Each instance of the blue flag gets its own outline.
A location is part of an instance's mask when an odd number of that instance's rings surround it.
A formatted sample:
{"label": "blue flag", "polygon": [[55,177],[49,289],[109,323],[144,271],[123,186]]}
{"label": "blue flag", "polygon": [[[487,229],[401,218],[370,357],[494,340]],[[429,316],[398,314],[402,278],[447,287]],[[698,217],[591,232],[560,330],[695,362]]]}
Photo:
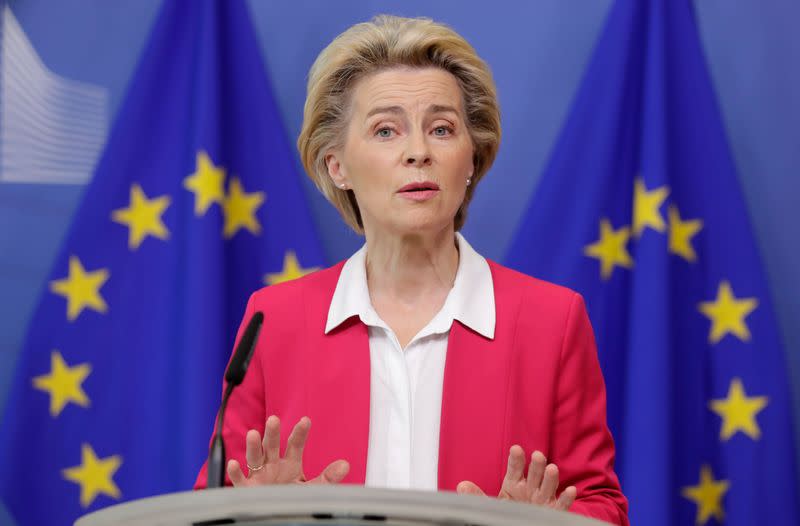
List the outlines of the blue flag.
{"label": "blue flag", "polygon": [[291,151],[274,101],[244,0],[167,1],[161,10],[103,154],[41,296],[22,349],[3,424],[0,452],[0,491],[6,505],[20,525],[71,524],[81,514],[125,500],[190,488],[208,452],[208,443],[221,394],[222,376],[248,295],[259,287],[297,277],[324,263]]}
{"label": "blue flag", "polygon": [[527,273],[574,288],[585,296],[596,333],[608,394],[608,416],[617,444],[617,470],[630,504],[631,523],[652,526],[698,524],[755,525],[799,525],[788,382],[776,320],[701,47],[690,0],[617,0],[612,8],[552,157],[509,251],[507,264]]}

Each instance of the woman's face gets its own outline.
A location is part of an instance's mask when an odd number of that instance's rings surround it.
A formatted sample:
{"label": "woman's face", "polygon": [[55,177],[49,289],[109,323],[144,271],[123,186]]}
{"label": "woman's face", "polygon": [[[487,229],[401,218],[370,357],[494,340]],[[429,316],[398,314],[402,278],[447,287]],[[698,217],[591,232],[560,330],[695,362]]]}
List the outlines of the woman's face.
{"label": "woman's face", "polygon": [[473,174],[473,144],[466,125],[461,91],[454,76],[438,68],[413,69],[397,68],[376,73],[359,80],[353,88],[349,121],[343,148],[330,151],[326,159],[330,175],[340,189],[342,183],[354,191],[366,231],[377,231],[402,235],[422,231],[436,232],[451,226],[464,197],[468,180]]}

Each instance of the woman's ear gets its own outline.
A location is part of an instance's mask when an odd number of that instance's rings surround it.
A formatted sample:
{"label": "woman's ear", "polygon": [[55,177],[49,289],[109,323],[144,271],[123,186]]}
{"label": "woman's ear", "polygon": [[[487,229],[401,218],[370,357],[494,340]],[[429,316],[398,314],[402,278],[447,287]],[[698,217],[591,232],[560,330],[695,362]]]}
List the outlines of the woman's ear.
{"label": "woman's ear", "polygon": [[337,188],[341,188],[349,186],[346,179],[345,175],[344,175],[340,161],[335,152],[330,152],[325,155],[325,162],[329,176]]}

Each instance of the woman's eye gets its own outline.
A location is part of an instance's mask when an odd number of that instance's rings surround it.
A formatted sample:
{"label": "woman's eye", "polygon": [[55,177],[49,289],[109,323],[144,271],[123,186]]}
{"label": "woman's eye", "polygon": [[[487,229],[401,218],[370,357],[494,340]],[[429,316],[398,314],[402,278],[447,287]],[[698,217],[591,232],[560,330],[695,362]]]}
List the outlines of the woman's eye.
{"label": "woman's eye", "polygon": [[435,128],[434,129],[434,135],[439,136],[447,136],[452,131],[450,127],[444,126],[439,126]]}
{"label": "woman's eye", "polygon": [[389,128],[380,128],[376,133],[376,135],[382,138],[388,138],[392,136],[392,130]]}

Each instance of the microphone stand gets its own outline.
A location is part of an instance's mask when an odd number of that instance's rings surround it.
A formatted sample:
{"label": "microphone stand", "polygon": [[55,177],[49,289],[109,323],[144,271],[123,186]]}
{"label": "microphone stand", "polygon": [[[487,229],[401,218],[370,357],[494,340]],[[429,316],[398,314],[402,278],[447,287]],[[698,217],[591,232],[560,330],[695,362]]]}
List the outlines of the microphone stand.
{"label": "microphone stand", "polygon": [[251,359],[264,317],[262,312],[256,312],[250,320],[236,348],[225,375],[225,379],[227,383],[216,419],[213,437],[209,452],[207,467],[207,488],[214,488],[223,487],[225,482],[225,469],[226,460],[224,442],[222,434],[225,410],[229,399],[235,387],[239,385],[243,380]]}
{"label": "microphone stand", "polygon": [[218,413],[215,425],[215,432],[209,454],[207,467],[207,488],[214,488],[223,487],[225,483],[225,476],[224,467],[226,463],[225,448],[222,434],[222,430],[224,415],[228,400],[235,386],[228,382]]}

